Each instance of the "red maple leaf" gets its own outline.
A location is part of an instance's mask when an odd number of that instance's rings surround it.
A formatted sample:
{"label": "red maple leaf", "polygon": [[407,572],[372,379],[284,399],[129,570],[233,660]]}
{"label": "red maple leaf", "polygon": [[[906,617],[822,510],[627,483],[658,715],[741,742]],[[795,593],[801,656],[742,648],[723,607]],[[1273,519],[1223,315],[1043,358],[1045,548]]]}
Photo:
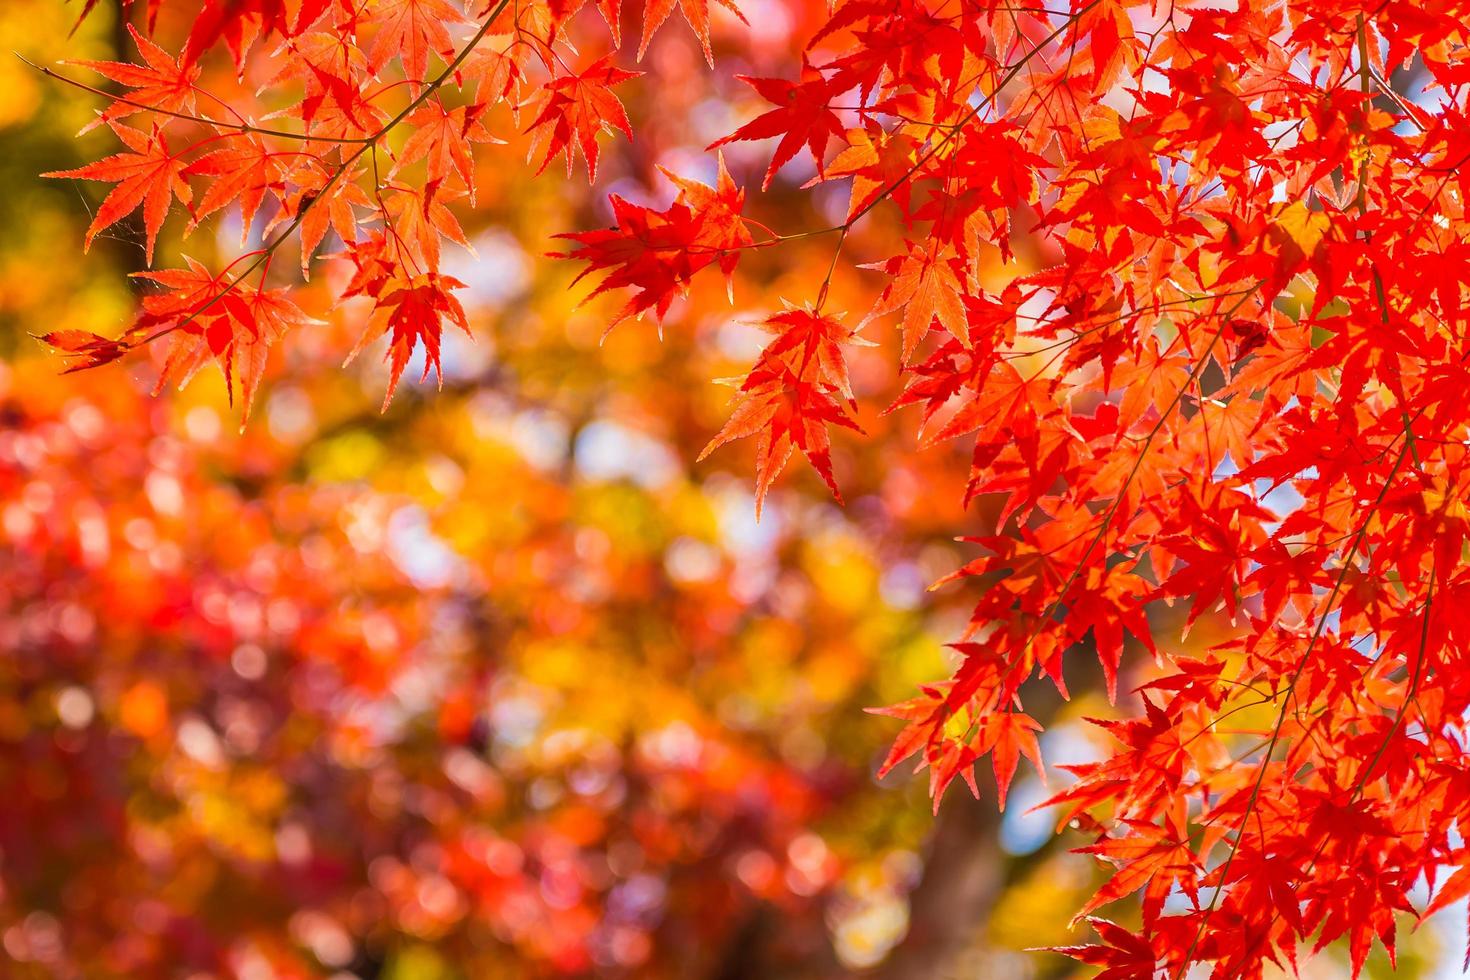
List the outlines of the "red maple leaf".
{"label": "red maple leaf", "polygon": [[756,489],[756,513],[759,517],[768,490],[795,450],[800,450],[840,502],[841,498],[832,469],[828,425],[837,425],[861,433],[862,429],[834,396],[838,392],[834,385],[804,379],[779,357],[764,358],[742,382],[732,416],[698,456],[702,460],[724,443],[752,436],[757,437]]}
{"label": "red maple leaf", "polygon": [[1164,900],[1175,881],[1181,881],[1192,898],[1195,892],[1193,873],[1199,863],[1178,826],[1158,826],[1151,823],[1136,821],[1130,824],[1126,836],[1105,838],[1094,845],[1076,849],[1080,853],[1091,854],[1115,864],[1118,870],[1078,913],[1077,919],[1103,905],[1117,900],[1141,888],[1145,888],[1144,909],[1145,921],[1153,921],[1161,911]]}
{"label": "red maple leaf", "polygon": [[572,171],[575,151],[580,151],[586,164],[589,182],[595,180],[599,150],[596,138],[600,131],[619,131],[632,140],[631,125],[621,102],[611,91],[610,87],[643,74],[615,68],[609,55],[598,60],[579,73],[558,76],[539,90],[532,103],[533,120],[527,130],[544,150],[537,172],[542,172],[559,152],[565,152],[568,177]]}
{"label": "red maple leaf", "polygon": [[270,347],[291,328],[314,322],[289,299],[287,290],[271,290],[232,281],[228,272],[213,274],[201,263],[186,256],[188,268],[135,274],[166,287],[168,292],[147,296],[143,300],[144,314],[130,332],[170,336],[170,348],[155,390],[173,383],[181,387],[211,358],[221,367],[232,405],[236,377],[239,381],[242,399],[242,419],[248,419]]}
{"label": "red maple leaf", "polygon": [[[645,0],[643,30],[638,55],[640,62],[653,35],[669,16],[677,5],[686,21],[700,41],[707,62],[712,68],[714,63],[711,49],[708,0]],[[743,23],[747,22],[744,16],[732,0],[717,0]]]}
{"label": "red maple leaf", "polygon": [[501,143],[486,130],[475,107],[461,106],[448,110],[438,99],[427,102],[409,116],[407,122],[416,128],[402,149],[393,173],[421,159],[426,161],[428,183],[439,183],[452,172],[458,175],[468,190],[472,207],[475,199],[474,167],[471,143]]}
{"label": "red maple leaf", "polygon": [[156,238],[174,197],[188,205],[192,200],[191,191],[183,176],[187,165],[184,158],[171,152],[157,124],[149,135],[111,120],[110,127],[133,152],[116,154],[78,169],[42,174],[47,177],[105,181],[117,184],[100,205],[86,234],[84,248],[88,250],[96,235],[143,206],[146,237],[146,260],[151,266]]}
{"label": "red maple leaf", "polygon": [[908,255],[895,256],[884,263],[869,268],[879,268],[893,276],[869,315],[875,317],[902,310],[903,356],[907,361],[936,321],[964,346],[969,346],[969,329],[963,300],[966,292],[956,271],[957,258],[948,254],[937,240],[924,243],[910,242]]}
{"label": "red maple leaf", "polygon": [[805,145],[811,153],[819,172],[823,170],[825,150],[831,136],[841,138],[846,130],[830,103],[837,93],[824,75],[804,60],[799,82],[778,79],[736,76],[753,87],[763,98],[777,106],[736,130],[732,134],[710,144],[711,149],[736,141],[781,137],[763,180],[762,189],[768,188],[776,172]]}
{"label": "red maple leaf", "polygon": [[368,57],[370,71],[378,74],[391,59],[399,58],[406,76],[411,80],[421,81],[426,79],[430,54],[437,54],[447,62],[453,59],[456,47],[447,27],[465,21],[462,9],[447,0],[381,0],[372,13],[371,22],[378,27]]}
{"label": "red maple leaf", "polygon": [[345,244],[355,242],[357,234],[357,218],[353,206],[371,208],[376,204],[352,177],[366,167],[359,166],[345,176],[333,180],[331,172],[315,161],[308,159],[290,173],[288,180],[293,189],[282,199],[282,207],[273,219],[267,223],[263,234],[270,234],[272,229],[300,218],[301,258],[303,277],[309,279],[310,261],[330,227]]}
{"label": "red maple leaf", "polygon": [[224,207],[238,202],[241,213],[241,237],[242,245],[248,238],[255,217],[268,192],[279,198],[284,195],[288,155],[271,150],[259,137],[248,135],[231,139],[228,145],[198,157],[185,168],[185,174],[214,177],[202,194],[192,214],[189,230],[196,228],[201,220]]}
{"label": "red maple leaf", "polygon": [[[266,32],[274,32],[284,37],[291,37],[309,28],[327,11],[333,0],[204,0],[186,42],[182,56],[183,64],[192,64],[222,39],[230,50],[237,66],[243,66],[245,55],[256,39]],[[154,2],[150,0],[150,30]]]}
{"label": "red maple leaf", "polygon": [[1088,916],[1087,921],[1097,932],[1103,943],[1060,947],[1054,947],[1053,951],[1102,968],[1094,980],[1155,980],[1157,958],[1153,948],[1146,938],[1104,919]]}
{"label": "red maple leaf", "polygon": [[69,373],[94,367],[117,360],[131,349],[131,345],[125,338],[119,339],[106,338],[92,332],[74,329],[64,329],[37,336],[36,339],[53,348],[64,357],[75,358],[74,362],[68,365],[63,373]]}
{"label": "red maple leaf", "polygon": [[465,284],[451,277],[433,273],[426,273],[384,288],[359,342],[347,358],[349,362],[373,340],[386,333],[391,337],[385,359],[390,363],[390,378],[382,406],[385,411],[391,401],[403,371],[417,346],[422,343],[425,353],[424,369],[420,380],[426,380],[431,370],[437,375],[441,386],[440,347],[443,323],[446,318],[468,336],[472,336],[464,309],[450,290],[465,288]]}
{"label": "red maple leaf", "polygon": [[112,119],[121,119],[148,109],[156,109],[166,113],[192,114],[195,109],[196,82],[202,70],[196,65],[182,65],[128,23],[127,28],[145,64],[141,65],[107,61],[71,61],[66,63],[88,68],[125,87],[129,91],[103,110],[97,119],[84,128],[84,132]]}
{"label": "red maple leaf", "polygon": [[851,381],[842,347],[846,345],[876,346],[871,342],[859,337],[854,329],[843,325],[839,316],[821,314],[811,307],[795,307],[788,304],[786,309],[769,317],[761,323],[762,328],[779,336],[762,352],[769,357],[793,352],[799,362],[798,373],[807,374],[807,365],[814,364],[821,379],[832,385],[849,401],[853,399]]}
{"label": "red maple leaf", "polygon": [[614,288],[630,287],[638,290],[612,320],[608,329],[651,308],[661,324],[676,294],[687,289],[695,273],[715,263],[729,276],[733,271],[742,250],[754,241],[740,215],[745,194],[733,183],[721,157],[716,185],[712,187],[663,171],[680,189],[671,207],[661,211],[635,205],[614,194],[610,198],[617,224],[613,229],[560,235],[578,243],[573,252],[552,254],[579,259],[588,263],[577,279],[599,270],[610,270],[587,299]]}
{"label": "red maple leaf", "polygon": [[973,746],[978,757],[990,753],[998,794],[998,807],[1004,810],[1009,787],[1014,776],[1020,756],[1024,755],[1040,774],[1045,772],[1039,745],[1035,733],[1041,730],[1041,725],[1024,713],[1017,711],[999,711],[986,716],[979,722]]}

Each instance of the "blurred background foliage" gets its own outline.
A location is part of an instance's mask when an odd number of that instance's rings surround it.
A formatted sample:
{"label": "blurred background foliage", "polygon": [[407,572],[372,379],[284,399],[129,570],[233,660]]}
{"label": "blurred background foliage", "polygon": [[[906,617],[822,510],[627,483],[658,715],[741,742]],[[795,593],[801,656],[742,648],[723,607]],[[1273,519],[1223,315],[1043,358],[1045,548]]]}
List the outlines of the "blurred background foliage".
{"label": "blurred background foliage", "polygon": [[[606,192],[659,203],[673,195],[655,166],[710,181],[715,163],[701,148],[755,111],[735,73],[768,74],[793,61],[805,14],[801,4],[746,0],[747,30],[717,11],[718,72],[708,73],[690,35],[662,31],[627,99],[637,138],[608,149],[597,188],[531,173],[509,114],[490,128],[511,144],[482,155],[480,207],[460,216],[476,247],[447,270],[467,283],[476,343],[446,339],[444,388],[412,387],[379,415],[385,370],[369,358],[341,368],[362,310],[306,306],[323,321],[276,348],[256,416],[242,432],[216,374],[154,399],[149,359],[68,376],[27,335],[69,327],[109,333],[127,322],[143,250],[135,227],[80,253],[91,189],[35,177],[106,153],[105,136],[74,137],[96,110],[92,98],[43,79],[16,58],[0,58],[0,671],[0,960],[5,978],[376,978],[406,980],[583,975],[669,977],[1069,977],[1076,966],[1023,948],[1078,941],[1065,916],[1098,884],[1099,870],[1033,806],[1047,791],[1024,776],[1005,815],[953,792],[933,818],[923,779],[872,778],[895,727],[861,709],[900,700],[939,675],[970,598],[963,587],[925,588],[966,559],[952,534],[988,531],[990,512],[958,507],[968,460],[942,449],[916,453],[908,422],[876,413],[894,397],[897,371],[878,353],[859,350],[852,366],[868,437],[838,440],[834,456],[847,507],[794,466],[755,523],[749,447],[692,462],[726,415],[730,390],[709,381],[745,370],[765,336],[750,323],[788,298],[800,303],[827,271],[831,243],[796,244],[746,257],[729,303],[718,281],[694,291],[660,341],[649,324],[625,324],[601,342],[612,305],[580,306],[570,264],[544,260],[554,233],[607,223]],[[34,61],[131,58],[114,6],[69,34],[78,8],[55,0],[7,0],[0,7],[2,45]],[[1073,702],[1043,707],[1048,762],[1081,761],[1093,751],[1085,717],[1108,713],[1097,677],[1075,677]],[[785,230],[825,225],[797,174],[751,202],[756,216]],[[852,236],[832,290],[835,308],[858,311],[872,300],[855,264],[883,252],[876,223]],[[238,254],[239,225],[218,240],[169,238],[163,264]],[[1425,975],[1440,958],[1428,929],[1401,944],[1400,976]],[[755,184],[767,149],[740,143],[726,152],[739,181]],[[158,34],[173,45],[188,25],[165,15]],[[209,86],[250,85],[216,64]],[[1343,961],[1322,960],[1312,976],[1343,976]],[[839,215],[846,199],[817,195],[815,206]]]}

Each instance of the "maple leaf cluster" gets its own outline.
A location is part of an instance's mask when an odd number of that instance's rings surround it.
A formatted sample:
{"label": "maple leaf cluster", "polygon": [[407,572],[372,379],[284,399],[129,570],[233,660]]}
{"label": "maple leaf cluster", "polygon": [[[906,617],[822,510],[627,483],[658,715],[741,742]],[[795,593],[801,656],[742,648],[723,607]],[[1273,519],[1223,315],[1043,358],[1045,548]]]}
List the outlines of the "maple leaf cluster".
{"label": "maple leaf cluster", "polygon": [[829,424],[862,432],[852,413],[854,402],[843,346],[867,344],[835,317],[807,308],[790,308],[767,319],[761,326],[778,336],[764,350],[756,366],[738,383],[739,395],[730,419],[703,450],[701,460],[727,441],[753,436],[757,437],[756,512],[759,517],[765,495],[795,450],[800,450],[840,501],[840,495],[831,466]]}
{"label": "maple leaf cluster", "polygon": [[[696,277],[714,267],[730,277],[742,252],[827,236],[833,271],[797,304],[764,320],[773,337],[737,388],[731,419],[709,446],[754,438],[759,500],[798,449],[836,493],[832,428],[860,431],[846,351],[889,328],[904,387],[889,411],[915,419],[925,449],[956,443],[970,456],[965,504],[994,503],[992,525],[964,539],[977,556],[952,576],[980,591],[950,678],[887,710],[906,722],[884,770],[917,755],[936,796],[989,755],[1003,801],[1022,756],[1041,768],[1039,725],[1023,704],[1038,677],[1065,694],[1067,662],[1095,656],[1124,716],[1097,724],[1108,746],[1049,801],[1098,838],[1086,848],[1112,875],[1079,915],[1142,891],[1137,929],[1095,918],[1099,941],[1063,950],[1122,980],[1212,963],[1217,977],[1249,977],[1342,939],[1356,975],[1375,942],[1393,951],[1397,914],[1423,917],[1470,892],[1466,733],[1470,571],[1465,560],[1466,324],[1467,4],[1301,0],[1213,5],[1077,0],[1059,10],[1002,3],[846,0],[823,14],[790,78],[746,78],[762,108],[710,148],[774,139],[762,189],[798,170],[811,186],[848,182],[846,217],[830,227],[773,231],[745,216],[746,196],[721,165],[716,187],[676,178],[678,197],[663,211],[612,198],[613,228],[572,233],[570,257],[603,276],[592,292],[632,291],[613,323],[649,313],[661,326]],[[102,113],[129,151],[59,176],[114,182],[87,239],[141,207],[148,254],[175,201],[198,222],[232,202],[278,235],[238,261],[245,271],[149,273],[163,287],[120,340],[74,332],[47,338],[89,368],[161,335],[174,338],[165,377],[182,377],[211,356],[251,394],[267,347],[306,316],[264,282],[277,246],[298,231],[304,264],[332,230],[354,272],[345,294],[370,302],[365,341],[389,334],[390,393],[419,345],[437,369],[443,325],[470,327],[439,260],[442,241],[468,245],[450,203],[474,195],[473,145],[492,142],[486,112],[501,103],[520,109],[541,168],[580,155],[595,179],[601,131],[633,132],[613,88],[635,78],[612,54],[564,65],[566,4],[464,9],[449,0],[208,3],[177,60],[139,39],[145,66],[92,66],[129,90]],[[204,116],[192,73],[201,53],[222,42],[240,62],[268,35],[280,45],[278,85],[300,85],[299,131],[262,128],[249,113]],[[870,307],[851,329],[826,305],[848,241],[861,240]],[[708,5],[689,0],[680,7],[710,58]],[[1226,638],[1192,653],[1184,634],[1206,619]],[[398,126],[409,133],[386,179],[377,164]],[[642,47],[674,5],[654,0],[645,12]],[[1426,878],[1435,897],[1416,908],[1410,892]],[[616,3],[596,6],[620,41]],[[422,161],[423,180],[405,181],[397,170]],[[151,113],[147,129],[120,122],[136,110]]]}
{"label": "maple leaf cluster", "polygon": [[[171,347],[158,385],[185,381],[210,356],[220,364],[232,396],[238,379],[246,415],[266,364],[266,352],[287,330],[308,321],[282,290],[266,287],[274,257],[288,242],[299,243],[303,278],[330,233],[356,274],[342,296],[371,299],[359,349],[387,333],[389,376],[386,406],[416,348],[424,351],[425,375],[440,368],[440,339],[446,323],[471,332],[454,292],[465,285],[441,272],[443,241],[471,249],[451,204],[463,198],[476,204],[476,146],[503,142],[489,128],[491,116],[529,133],[542,168],[564,155],[569,173],[577,154],[595,179],[601,133],[633,134],[614,87],[641,74],[616,67],[608,54],[574,69],[564,58],[565,26],[581,3],[463,5],[457,0],[305,0],[209,0],[199,12],[177,57],[129,24],[140,63],[77,61],[121,90],[108,93],[46,67],[43,72],[109,98],[93,126],[108,125],[126,149],[89,165],[45,176],[112,183],[86,233],[85,246],[141,208],[145,261],[151,266],[159,236],[171,210],[187,212],[186,236],[229,207],[238,213],[245,251],[216,276],[190,258],[183,270],[147,274],[171,293],[148,301],[139,320],[114,339],[74,330],[41,338],[85,367],[97,366],[167,336]],[[201,59],[223,44],[238,68],[270,78],[251,100],[221,98],[201,86]],[[713,200],[698,199],[692,212],[707,231],[668,246],[744,247],[749,239],[736,230],[711,234]],[[708,52],[710,26],[704,0],[687,0],[680,8]],[[674,8],[654,2],[645,13],[643,47]],[[620,40],[619,5],[603,2],[596,7]],[[148,0],[146,22],[154,24],[164,3]],[[146,116],[144,129],[122,120]]]}
{"label": "maple leaf cluster", "polygon": [[[1182,975],[1192,963],[1213,962],[1216,976],[1257,977],[1268,963],[1295,965],[1299,948],[1344,940],[1356,975],[1375,941],[1393,951],[1396,914],[1426,915],[1470,893],[1470,855],[1459,837],[1467,812],[1462,603],[1466,488],[1458,477],[1470,420],[1458,391],[1465,358],[1463,244],[1464,11],[1325,3],[1241,4],[1236,11],[1098,1],[1055,13],[989,5],[841,3],[816,33],[795,81],[749,80],[771,108],[719,142],[775,139],[766,186],[804,149],[820,183],[850,180],[850,202],[836,248],[869,213],[901,234],[901,249],[862,265],[885,277],[862,324],[894,321],[906,387],[889,411],[917,407],[925,447],[962,439],[972,454],[966,501],[998,502],[993,531],[964,538],[981,554],[950,578],[984,582],[952,678],[884,712],[907,722],[879,775],[917,755],[936,798],[989,755],[1003,803],[1021,756],[1042,768],[1037,722],[1022,707],[1026,682],[1041,676],[1066,695],[1065,663],[1086,651],[1100,659],[1111,699],[1130,649],[1147,654],[1156,676],[1131,693],[1141,715],[1097,724],[1114,744],[1047,802],[1099,835],[1084,851],[1108,865],[1112,876],[1078,916],[1142,891],[1141,930],[1093,918],[1100,942],[1062,949],[1119,979]],[[755,436],[759,495],[797,447],[836,493],[827,426],[856,427],[839,345],[854,337],[823,311],[831,275],[807,306],[769,320],[777,336],[740,386],[732,419],[711,445]],[[672,291],[636,256],[603,284],[639,287],[637,309]],[[1226,618],[1229,638],[1200,658],[1186,654],[1182,636],[1203,616]],[[1434,96],[1409,101],[1391,76],[1405,65]],[[1029,272],[1014,254],[1018,227],[1044,260]],[[1441,888],[1417,909],[1409,894],[1422,876]],[[1184,603],[1171,634],[1151,606]]]}
{"label": "maple leaf cluster", "polygon": [[[577,279],[596,271],[608,270],[590,296],[623,286],[638,289],[610,323],[608,330],[630,317],[638,316],[651,309],[660,323],[679,293],[687,290],[696,272],[716,264],[729,281],[742,251],[754,242],[741,216],[745,193],[735,186],[721,158],[717,183],[714,188],[664,171],[665,176],[678,187],[678,195],[669,208],[659,211],[636,205],[614,195],[610,201],[617,224],[612,229],[561,235],[577,243],[570,253],[553,253],[553,257],[571,258],[588,263]],[[595,167],[595,154],[588,156],[589,167]]]}

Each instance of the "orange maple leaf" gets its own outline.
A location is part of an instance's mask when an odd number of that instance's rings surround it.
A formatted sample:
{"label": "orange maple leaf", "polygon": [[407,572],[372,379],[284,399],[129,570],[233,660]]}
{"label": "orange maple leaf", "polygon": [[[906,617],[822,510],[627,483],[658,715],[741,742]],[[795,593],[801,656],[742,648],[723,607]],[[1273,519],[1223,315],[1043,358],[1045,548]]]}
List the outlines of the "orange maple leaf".
{"label": "orange maple leaf", "polygon": [[192,192],[183,177],[187,165],[184,159],[170,150],[158,126],[148,135],[114,120],[108,125],[133,152],[116,154],[78,169],[46,173],[44,177],[82,179],[113,182],[117,184],[100,205],[86,234],[84,249],[88,249],[97,235],[142,206],[146,236],[146,261],[151,266],[157,234],[175,197],[186,204],[192,203]]}

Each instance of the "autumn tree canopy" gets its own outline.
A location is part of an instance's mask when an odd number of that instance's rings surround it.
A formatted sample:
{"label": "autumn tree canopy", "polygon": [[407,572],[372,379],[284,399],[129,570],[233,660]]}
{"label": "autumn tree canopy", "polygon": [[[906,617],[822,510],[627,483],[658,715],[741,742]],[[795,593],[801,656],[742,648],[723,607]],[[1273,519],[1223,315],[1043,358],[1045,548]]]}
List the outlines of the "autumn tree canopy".
{"label": "autumn tree canopy", "polygon": [[[1061,949],[1113,979],[1175,977],[1204,962],[1220,977],[1253,977],[1342,939],[1356,975],[1376,942],[1393,953],[1397,926],[1470,895],[1470,763],[1464,742],[1470,680],[1463,462],[1470,435],[1466,361],[1467,6],[1448,2],[1194,4],[1095,0],[1055,5],[929,0],[752,3],[650,0],[644,8],[538,0],[150,0],[133,12],[133,59],[38,66],[73,98],[106,95],[92,127],[112,130],[114,153],[46,175],[102,186],[83,248],[131,225],[144,245],[137,314],[119,329],[54,329],[40,338],[77,367],[116,371],[152,357],[160,391],[216,363],[246,425],[281,348],[339,342],[336,355],[385,357],[385,409],[404,378],[449,374],[453,336],[496,334],[466,313],[466,215],[500,206],[482,185],[481,165],[594,183],[641,140],[624,100],[679,100],[678,73],[720,76],[727,44],[743,68],[703,152],[664,162],[658,187],[619,178],[598,226],[544,229],[540,262],[575,271],[580,298],[623,345],[671,344],[724,291],[741,300],[739,269],[821,249],[826,263],[756,315],[766,340],[730,387],[726,423],[700,433],[704,456],[751,452],[757,514],[798,453],[835,496],[871,477],[844,463],[872,430],[904,432],[913,457],[961,448],[969,474],[946,488],[965,510],[947,530],[965,541],[964,563],[948,570],[971,610],[954,643],[953,673],[876,712],[902,720],[882,771],[913,761],[928,769],[935,808],[956,776],[978,794],[977,763],[991,770],[1000,808],[1022,760],[1040,770],[1037,677],[1067,695],[1067,678],[1098,662],[1115,716],[1098,722],[1110,748],[1054,778],[1052,803],[1111,874],[1080,909],[1096,935]],[[767,30],[793,34],[799,55],[749,63],[740,37]],[[660,36],[689,31],[705,65],[659,64]],[[868,401],[884,369],[900,377],[895,398]],[[1203,621],[1219,623],[1208,645],[1187,638]]]}

